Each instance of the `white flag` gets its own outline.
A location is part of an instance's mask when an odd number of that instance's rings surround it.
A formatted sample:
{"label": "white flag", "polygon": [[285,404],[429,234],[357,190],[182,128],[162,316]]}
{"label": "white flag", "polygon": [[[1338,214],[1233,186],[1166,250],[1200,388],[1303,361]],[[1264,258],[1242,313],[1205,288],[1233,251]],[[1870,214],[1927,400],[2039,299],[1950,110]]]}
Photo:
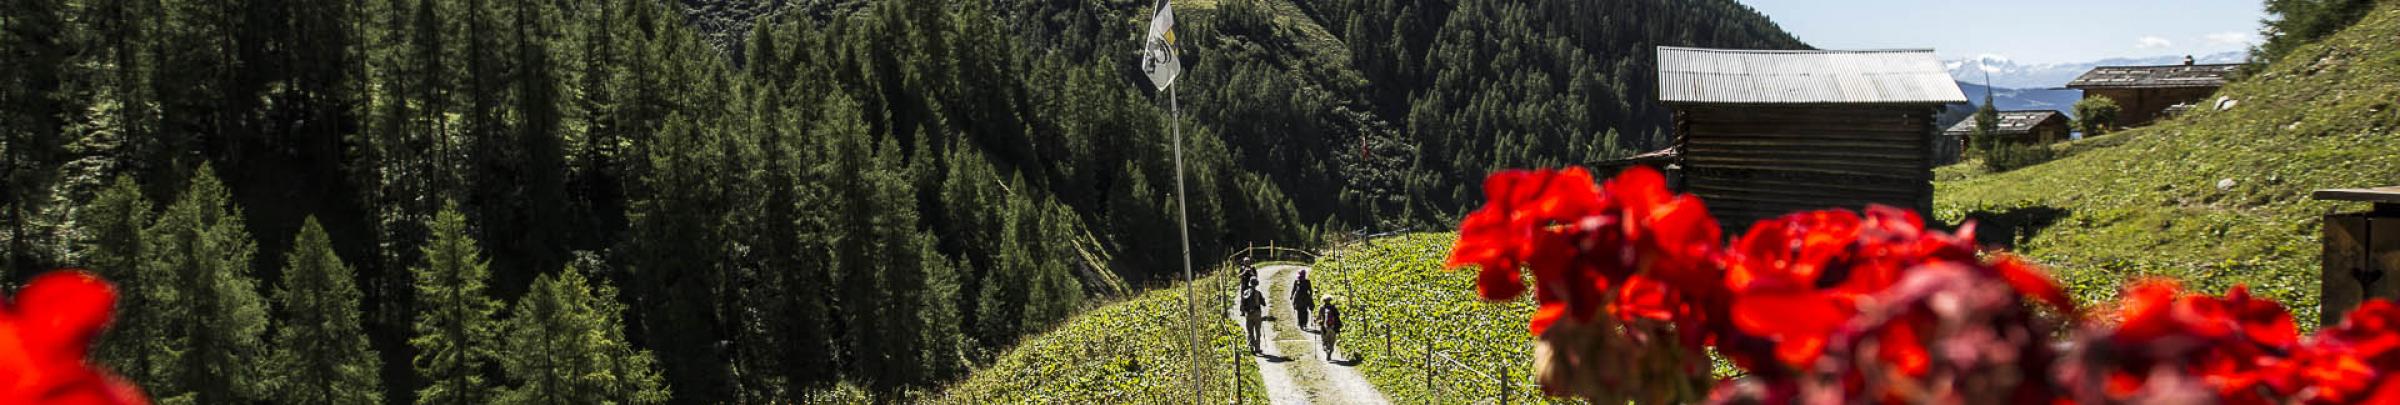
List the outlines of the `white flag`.
{"label": "white flag", "polygon": [[1160,0],[1147,34],[1142,55],[1141,68],[1157,88],[1162,90],[1171,85],[1180,74],[1180,64],[1176,47],[1176,38],[1173,32],[1174,21],[1170,1]]}

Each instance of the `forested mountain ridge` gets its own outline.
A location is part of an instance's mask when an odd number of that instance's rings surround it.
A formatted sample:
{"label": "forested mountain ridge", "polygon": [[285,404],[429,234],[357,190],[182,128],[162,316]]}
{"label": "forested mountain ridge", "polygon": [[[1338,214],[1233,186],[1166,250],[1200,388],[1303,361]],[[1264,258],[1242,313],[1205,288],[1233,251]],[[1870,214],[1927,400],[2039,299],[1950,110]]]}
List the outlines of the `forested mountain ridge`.
{"label": "forested mountain ridge", "polygon": [[[527,396],[728,402],[803,399],[842,383],[888,394],[954,378],[1018,339],[1076,312],[1112,273],[1140,283],[1178,277],[1169,110],[1134,69],[1133,51],[1151,1],[801,1],[708,9],[717,2],[414,0],[291,2],[260,0],[23,0],[0,10],[7,193],[0,193],[10,281],[56,266],[86,266],[123,284],[131,297],[101,356],[159,397],[215,402],[271,400],[293,381],[337,381],[298,367],[244,375],[214,371],[290,358],[345,362],[381,371],[350,387],[396,401]],[[1180,4],[1187,71],[1180,84],[1194,253],[1200,267],[1245,241],[1307,241],[1338,228],[1427,226],[1457,214],[1484,170],[1578,163],[1654,146],[1665,118],[1649,100],[1651,45],[1799,48],[1763,18],[1729,1],[1513,2],[1224,0]],[[355,315],[306,315],[354,322],[368,335],[366,352],[284,353],[261,342],[297,328],[273,281],[302,270],[356,282]],[[551,348],[599,356],[573,369],[623,377],[562,392],[528,391],[546,376],[503,347]],[[560,327],[621,331],[620,342],[518,342]],[[690,23],[711,16],[758,16],[744,24]],[[313,216],[324,235],[295,238]]]}

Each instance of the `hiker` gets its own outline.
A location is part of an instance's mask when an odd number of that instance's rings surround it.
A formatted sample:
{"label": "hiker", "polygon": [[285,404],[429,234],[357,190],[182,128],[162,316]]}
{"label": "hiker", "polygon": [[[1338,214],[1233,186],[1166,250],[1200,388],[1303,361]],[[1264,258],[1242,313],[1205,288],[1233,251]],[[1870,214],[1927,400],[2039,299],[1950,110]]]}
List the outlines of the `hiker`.
{"label": "hiker", "polygon": [[1240,260],[1240,267],[1239,280],[1240,288],[1247,290],[1257,287],[1258,282],[1256,278],[1257,274],[1257,269],[1252,264],[1252,259],[1248,256],[1243,256]]}
{"label": "hiker", "polygon": [[1325,360],[1330,362],[1333,357],[1338,333],[1342,326],[1340,314],[1336,306],[1334,297],[1328,297],[1318,311],[1317,318],[1322,352]]}
{"label": "hiker", "polygon": [[1246,328],[1250,351],[1252,355],[1258,355],[1262,321],[1262,314],[1265,301],[1256,290],[1245,288],[1242,293],[1242,297],[1239,304]]}
{"label": "hiker", "polygon": [[1294,324],[1302,327],[1303,331],[1307,331],[1309,312],[1313,307],[1313,288],[1308,276],[1308,271],[1303,269],[1297,275],[1292,288],[1291,296],[1293,312],[1295,316]]}

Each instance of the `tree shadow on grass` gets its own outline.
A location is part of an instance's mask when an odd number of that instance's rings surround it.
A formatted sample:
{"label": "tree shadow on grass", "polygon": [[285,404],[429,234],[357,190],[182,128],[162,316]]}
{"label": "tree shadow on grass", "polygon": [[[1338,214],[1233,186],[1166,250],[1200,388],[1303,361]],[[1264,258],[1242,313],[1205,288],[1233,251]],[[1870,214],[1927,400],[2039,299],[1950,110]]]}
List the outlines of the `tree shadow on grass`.
{"label": "tree shadow on grass", "polygon": [[1992,207],[1982,210],[1971,211],[1964,215],[1965,220],[1976,223],[1976,244],[2012,250],[2037,237],[2047,229],[2071,214],[2070,210],[2046,205],[2029,205],[2009,207]]}

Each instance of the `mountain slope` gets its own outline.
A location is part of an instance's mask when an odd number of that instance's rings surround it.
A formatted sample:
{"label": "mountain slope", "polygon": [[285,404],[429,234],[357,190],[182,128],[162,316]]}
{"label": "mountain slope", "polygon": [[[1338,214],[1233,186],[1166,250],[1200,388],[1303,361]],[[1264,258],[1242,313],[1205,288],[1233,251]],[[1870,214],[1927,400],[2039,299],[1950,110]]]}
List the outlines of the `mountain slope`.
{"label": "mountain slope", "polygon": [[2081,90],[2065,89],[2020,88],[1989,88],[1977,83],[1960,81],[1956,83],[1967,96],[1971,105],[1980,105],[1986,92],[1990,92],[1998,109],[2003,111],[2016,110],[2055,110],[2068,113],[2071,118],[2073,104],[2082,98]]}
{"label": "mountain slope", "polygon": [[2174,275],[2211,292],[2239,283],[2290,304],[2303,323],[2316,320],[2319,215],[2365,208],[2352,204],[2310,201],[2306,195],[2313,189],[2385,186],[2400,178],[2400,141],[2391,136],[2400,121],[2400,48],[2388,39],[2400,35],[2400,4],[2386,2],[2361,23],[2272,64],[2258,75],[2223,88],[2218,95],[2238,101],[2231,109],[2197,111],[2182,118],[2091,140],[2103,145],[2057,161],[2004,173],[1937,182],[1937,216],[1947,221],[1978,219],[1986,241],[2006,243],[2054,267],[2084,301],[2108,297],[2124,279],[2146,275]]}
{"label": "mountain slope", "polygon": [[[1946,60],[1945,64],[1954,79],[1961,82],[1983,83],[1988,79],[1993,86],[2005,88],[2042,89],[2057,88],[2097,66],[2128,66],[2181,64],[2183,55],[2127,58],[2111,58],[2086,62],[2021,64],[1999,55],[1984,55],[1974,58]],[[2196,63],[2243,63],[2248,53],[2237,51],[2195,56]]]}
{"label": "mountain slope", "polygon": [[[1228,159],[1240,169],[1194,174],[1194,182],[1235,182],[1245,191],[1257,185],[1289,195],[1288,211],[1323,233],[1378,221],[1381,229],[1442,226],[1476,186],[1486,168],[1573,164],[1646,146],[1667,120],[1654,101],[1654,45],[1792,49],[1806,47],[1761,16],[1733,1],[1454,2],[1425,0],[1215,0],[1176,2],[1179,38],[1186,40],[1184,76],[1177,83],[1185,136],[1209,149],[1187,148],[1191,160]],[[1132,352],[1092,350],[1096,339],[1174,338],[1170,325],[1119,327],[1103,323],[1129,306],[1151,305],[1157,291],[1065,322],[1052,332],[1023,339],[950,390],[949,399],[1120,400],[1176,392],[1176,382],[1137,378],[1127,363],[1137,356],[1147,370],[1169,367]],[[1128,87],[1139,86],[1158,111],[1162,114],[1169,95],[1153,93],[1133,69],[1124,43],[1093,39],[1134,38],[1153,2],[1141,1],[1068,1],[1064,2],[1001,2],[995,9],[1016,42],[1041,56],[1027,77],[1041,83],[1056,64],[1102,64]],[[1113,266],[1136,282],[1176,278],[1172,228],[1148,221],[1105,221],[1119,212],[1096,212],[1095,228],[1119,228],[1104,244],[1124,246]],[[1242,230],[1255,214],[1213,208],[1195,199],[1193,249],[1198,260],[1261,232],[1207,232],[1209,228]],[[1122,128],[1112,124],[1070,126],[1066,130],[1136,132],[1141,138],[1102,137],[1089,148],[1163,149],[1163,138],[1146,127]],[[1166,176],[1125,176],[1136,180],[1107,189],[1112,198],[1118,188],[1159,190]],[[1164,174],[1164,158],[1130,160],[1128,170]],[[1363,370],[1370,379],[1392,379],[1397,371],[1375,371],[1372,357]],[[1165,319],[1180,319],[1179,309],[1134,311]],[[1108,103],[1077,103],[1078,108],[1117,108]],[[1008,162],[1038,169],[1053,162]],[[1098,195],[1058,192],[1069,199]]]}

